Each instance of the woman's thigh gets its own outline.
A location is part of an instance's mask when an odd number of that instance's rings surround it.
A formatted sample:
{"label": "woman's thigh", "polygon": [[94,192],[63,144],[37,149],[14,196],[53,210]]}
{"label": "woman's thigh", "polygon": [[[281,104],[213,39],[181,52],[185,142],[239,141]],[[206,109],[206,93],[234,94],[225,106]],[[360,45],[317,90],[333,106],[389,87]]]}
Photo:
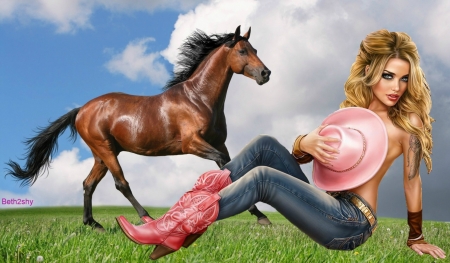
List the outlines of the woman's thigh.
{"label": "woman's thigh", "polygon": [[232,160],[223,167],[231,171],[230,176],[233,182],[237,180],[254,168],[260,166],[267,166],[290,175],[303,181],[309,183],[309,182],[298,164],[287,149],[277,141],[274,137],[266,135],[258,135],[243,148],[239,154],[235,156]]}

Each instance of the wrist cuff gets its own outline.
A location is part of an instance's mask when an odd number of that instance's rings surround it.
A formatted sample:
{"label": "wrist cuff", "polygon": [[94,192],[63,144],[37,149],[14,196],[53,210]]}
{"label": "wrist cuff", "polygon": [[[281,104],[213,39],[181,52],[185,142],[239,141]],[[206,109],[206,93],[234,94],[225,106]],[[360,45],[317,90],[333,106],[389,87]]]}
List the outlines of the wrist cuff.
{"label": "wrist cuff", "polygon": [[409,234],[407,244],[409,247],[414,244],[426,244],[422,231],[422,209],[421,211],[415,212],[409,212],[408,210],[408,223],[410,230],[409,229]]}

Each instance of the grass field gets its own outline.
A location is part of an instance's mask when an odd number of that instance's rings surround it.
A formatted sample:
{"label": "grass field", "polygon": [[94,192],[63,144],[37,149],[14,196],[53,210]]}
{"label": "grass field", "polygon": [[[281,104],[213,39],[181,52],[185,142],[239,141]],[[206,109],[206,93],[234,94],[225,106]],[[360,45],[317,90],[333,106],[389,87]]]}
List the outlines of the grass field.
{"label": "grass field", "polygon": [[[155,262],[270,262],[274,263],[283,262],[402,262],[435,262],[433,258],[427,255],[422,257],[416,254],[405,245],[408,233],[406,220],[381,218],[376,232],[365,244],[352,251],[332,251],[319,246],[298,230],[278,213],[266,213],[273,224],[268,227],[257,225],[255,219],[246,212],[240,215],[214,223],[203,236],[188,248],[184,248]],[[135,223],[140,220],[132,207],[94,207],[94,216],[106,229],[106,233],[98,233],[82,224],[82,207],[50,207],[46,208],[0,209],[0,262],[36,262],[37,256],[42,256],[45,262],[151,262],[148,258],[154,246],[142,246],[129,241],[121,231],[115,221],[115,216],[124,215]],[[444,249],[445,253],[450,253],[450,223],[425,221],[423,228],[426,239]],[[158,208],[148,208],[149,213],[157,218],[168,209]],[[438,262],[450,262],[448,258]]]}

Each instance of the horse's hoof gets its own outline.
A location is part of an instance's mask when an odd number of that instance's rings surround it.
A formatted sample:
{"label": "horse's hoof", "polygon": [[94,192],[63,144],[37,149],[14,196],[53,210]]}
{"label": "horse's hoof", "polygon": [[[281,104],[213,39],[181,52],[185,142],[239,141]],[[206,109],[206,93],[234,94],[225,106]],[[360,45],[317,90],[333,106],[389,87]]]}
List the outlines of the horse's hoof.
{"label": "horse's hoof", "polygon": [[271,224],[270,220],[266,217],[262,218],[259,218],[257,221],[258,224],[263,225],[271,225]]}
{"label": "horse's hoof", "polygon": [[91,226],[94,231],[99,233],[103,233],[106,232],[102,225],[97,222],[94,220],[93,220],[89,223],[85,223],[85,225]]}
{"label": "horse's hoof", "polygon": [[107,231],[102,227],[94,227],[94,231],[98,233],[104,233]]}

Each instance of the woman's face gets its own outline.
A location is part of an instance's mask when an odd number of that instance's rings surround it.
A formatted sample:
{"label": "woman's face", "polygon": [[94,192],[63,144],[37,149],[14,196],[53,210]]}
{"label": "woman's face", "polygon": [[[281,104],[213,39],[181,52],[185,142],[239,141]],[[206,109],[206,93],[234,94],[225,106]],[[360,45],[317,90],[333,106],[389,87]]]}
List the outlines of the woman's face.
{"label": "woman's face", "polygon": [[373,86],[372,85],[373,97],[372,106],[383,106],[390,107],[395,105],[399,100],[406,90],[408,82],[410,66],[409,62],[402,59],[396,58],[392,58],[388,60],[379,82]]}

